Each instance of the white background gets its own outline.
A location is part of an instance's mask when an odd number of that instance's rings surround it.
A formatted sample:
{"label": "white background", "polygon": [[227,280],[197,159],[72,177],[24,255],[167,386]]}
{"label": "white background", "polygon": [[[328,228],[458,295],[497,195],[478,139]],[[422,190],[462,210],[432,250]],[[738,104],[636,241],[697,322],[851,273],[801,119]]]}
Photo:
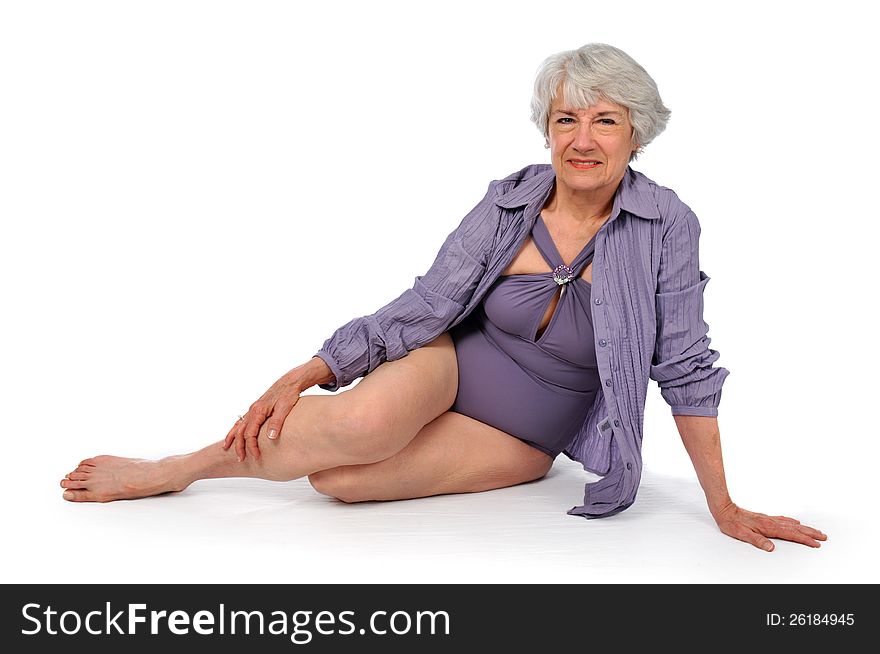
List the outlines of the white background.
{"label": "white background", "polygon": [[[128,2],[5,2],[0,9],[0,264],[2,301],[3,521],[3,582],[642,581],[880,582],[873,551],[876,540],[876,282],[877,244],[875,86],[876,36],[861,3],[739,2],[720,9],[701,3],[503,2],[456,3]],[[600,41],[623,48],[652,74],[672,115],[668,127],[632,167],[677,192],[702,221],[701,267],[710,277],[704,309],[719,364],[729,369],[719,416],[730,493],[744,509],[796,517],[830,535],[819,550],[780,540],[771,554],[721,534],[712,520],[667,406],[651,381],[645,420],[645,472],[637,504],[615,517],[594,521],[566,515],[592,477],[563,456],[539,483],[483,493],[348,506],[315,492],[304,478],[287,484],[241,479],[203,481],[176,495],[106,505],[63,502],[58,481],[84,457],[104,453],[151,458],[191,451],[224,437],[234,420],[282,374],[311,357],[337,327],[392,300],[428,269],[439,246],[495,179],[550,158],[528,113],[534,75],[545,56]]]}

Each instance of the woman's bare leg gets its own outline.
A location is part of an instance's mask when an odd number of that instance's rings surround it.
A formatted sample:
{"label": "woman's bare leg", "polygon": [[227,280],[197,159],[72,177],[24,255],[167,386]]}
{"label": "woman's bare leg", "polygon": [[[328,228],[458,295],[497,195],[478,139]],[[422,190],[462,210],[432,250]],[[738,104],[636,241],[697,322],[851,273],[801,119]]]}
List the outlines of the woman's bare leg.
{"label": "woman's bare leg", "polygon": [[479,492],[525,483],[543,477],[552,466],[553,460],[549,455],[502,431],[467,416],[451,411],[447,411],[423,427],[407,446],[390,458],[374,463],[342,466],[313,473],[309,477],[312,486],[321,493],[346,502],[357,502],[375,500],[399,500],[443,494]]}
{"label": "woman's bare leg", "polygon": [[254,477],[278,481],[293,480],[327,468],[377,462],[392,456],[404,448],[426,424],[450,408],[457,392],[458,373],[454,345],[448,333],[444,333],[433,342],[411,352],[404,358],[382,364],[350,390],[333,396],[306,395],[301,397],[287,418],[277,439],[269,441],[262,426],[259,436],[261,457],[258,461],[250,457],[239,463],[233,448],[222,450],[222,439],[190,454],[167,457],[156,461],[107,456],[86,459],[61,481],[65,499],[72,501],[107,501],[136,498],[182,490],[198,479],[229,477]]}

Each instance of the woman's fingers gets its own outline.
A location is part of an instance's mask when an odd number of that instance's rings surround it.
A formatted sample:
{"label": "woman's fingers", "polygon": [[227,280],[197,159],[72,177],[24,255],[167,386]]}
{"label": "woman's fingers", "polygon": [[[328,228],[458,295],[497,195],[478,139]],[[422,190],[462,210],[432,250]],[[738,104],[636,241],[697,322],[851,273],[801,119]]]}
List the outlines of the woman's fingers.
{"label": "woman's fingers", "polygon": [[266,422],[266,433],[269,439],[275,440],[280,436],[282,429],[284,423],[292,409],[295,405],[299,398],[298,394],[289,401],[280,401],[275,406],[272,414]]}
{"label": "woman's fingers", "polygon": [[242,420],[238,420],[227,438],[227,442],[226,447],[232,446],[239,461],[243,461],[245,452],[244,449],[244,430],[247,423],[247,415]]}
{"label": "woman's fingers", "polygon": [[760,549],[767,551],[773,551],[776,547],[770,540],[760,533],[750,528],[744,522],[734,521],[729,526],[727,530],[722,529],[725,533],[738,539],[751,544]]}
{"label": "woman's fingers", "polygon": [[234,443],[235,438],[240,426],[241,422],[239,419],[233,426],[230,430],[225,438],[223,446],[223,450],[228,450],[230,446]]}
{"label": "woman's fingers", "polygon": [[236,423],[224,439],[223,449],[227,450],[234,444],[236,454],[239,461],[243,461],[249,452],[257,461],[262,457],[258,440],[261,429],[265,423],[265,434],[273,440],[279,437],[285,420],[299,398],[299,386],[286,375],[277,382],[258,400],[252,404],[244,418]]}
{"label": "woman's fingers", "polygon": [[818,540],[827,540],[827,535],[823,532],[817,529],[804,525],[797,524],[797,526],[800,531]]}
{"label": "woman's fingers", "polygon": [[223,449],[227,450],[234,445],[234,450],[239,461],[243,461],[244,457],[243,435],[243,431],[247,421],[247,417],[236,421],[224,440]]}
{"label": "woman's fingers", "polygon": [[770,552],[775,549],[775,544],[764,535],[747,527],[746,525],[740,524],[741,529],[746,533],[742,540],[749,542],[760,549]]}
{"label": "woman's fingers", "polygon": [[785,516],[770,516],[745,510],[735,505],[732,506],[718,517],[719,526],[723,532],[733,537],[750,543],[757,547],[766,551],[773,551],[775,546],[769,538],[778,538],[800,543],[815,548],[821,547],[819,541],[827,540],[827,536],[819,530],[809,526],[801,524],[798,520]]}
{"label": "woman's fingers", "polygon": [[260,458],[261,454],[259,449],[257,436],[251,436],[246,433],[244,439],[244,444],[246,452],[245,457],[248,452],[252,458],[257,462]]}
{"label": "woman's fingers", "polygon": [[827,536],[820,531],[808,526],[797,523],[775,521],[769,529],[765,528],[765,535],[776,537],[818,548],[822,545],[816,541],[823,540],[827,540]]}
{"label": "woman's fingers", "polygon": [[260,403],[255,403],[248,412],[247,423],[244,430],[243,439],[243,446],[256,460],[260,460],[260,452],[258,442],[258,437],[260,429],[268,416],[268,410]]}
{"label": "woman's fingers", "polygon": [[275,412],[266,423],[266,431],[267,437],[271,440],[277,439],[280,435],[284,419],[285,418],[278,418],[277,407]]}
{"label": "woman's fingers", "polygon": [[753,539],[763,545],[767,543],[769,538],[777,538],[799,543],[816,548],[821,546],[820,540],[827,540],[827,536],[818,530],[791,520],[781,520],[776,517],[767,516],[751,528],[757,536]]}

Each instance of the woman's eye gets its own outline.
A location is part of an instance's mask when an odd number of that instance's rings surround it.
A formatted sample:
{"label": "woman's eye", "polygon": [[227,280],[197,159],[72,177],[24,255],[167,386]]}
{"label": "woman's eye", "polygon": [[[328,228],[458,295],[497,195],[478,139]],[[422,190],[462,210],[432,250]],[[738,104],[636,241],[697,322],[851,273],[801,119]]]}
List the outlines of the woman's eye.
{"label": "woman's eye", "polygon": [[[600,123],[607,125],[614,125],[617,123],[613,119],[609,119],[600,119]],[[557,120],[557,123],[561,123],[564,121],[571,120],[573,121],[574,119],[570,117],[564,117]],[[568,124],[567,122],[562,124]]]}

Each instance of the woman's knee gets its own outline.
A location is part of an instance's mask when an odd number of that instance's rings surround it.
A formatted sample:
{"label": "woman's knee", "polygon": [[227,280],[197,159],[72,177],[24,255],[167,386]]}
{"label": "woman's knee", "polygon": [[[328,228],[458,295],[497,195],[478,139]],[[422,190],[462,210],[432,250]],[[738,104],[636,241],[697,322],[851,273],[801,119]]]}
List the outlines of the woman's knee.
{"label": "woman's knee", "polygon": [[[340,464],[368,463],[386,458],[395,452],[384,444],[383,436],[389,433],[388,421],[356,400],[354,396],[346,392],[339,395],[326,397],[314,395],[301,396],[283,424],[280,440],[286,443],[299,442],[309,450],[322,449],[333,453]],[[260,439],[267,439],[265,423],[260,430]]]}
{"label": "woman's knee", "polygon": [[353,455],[352,463],[373,463],[389,458],[404,448],[424,425],[448,409],[454,401],[457,391],[458,374],[454,346],[448,331],[427,345],[416,349],[400,359],[384,363],[362,381],[360,386],[335,397],[332,412],[337,443],[342,450]]}
{"label": "woman's knee", "polygon": [[383,460],[397,453],[406,443],[398,442],[402,439],[401,427],[396,424],[394,413],[359,401],[354,401],[342,408],[344,413],[339,419],[340,445],[356,457],[352,463],[371,463]]}

